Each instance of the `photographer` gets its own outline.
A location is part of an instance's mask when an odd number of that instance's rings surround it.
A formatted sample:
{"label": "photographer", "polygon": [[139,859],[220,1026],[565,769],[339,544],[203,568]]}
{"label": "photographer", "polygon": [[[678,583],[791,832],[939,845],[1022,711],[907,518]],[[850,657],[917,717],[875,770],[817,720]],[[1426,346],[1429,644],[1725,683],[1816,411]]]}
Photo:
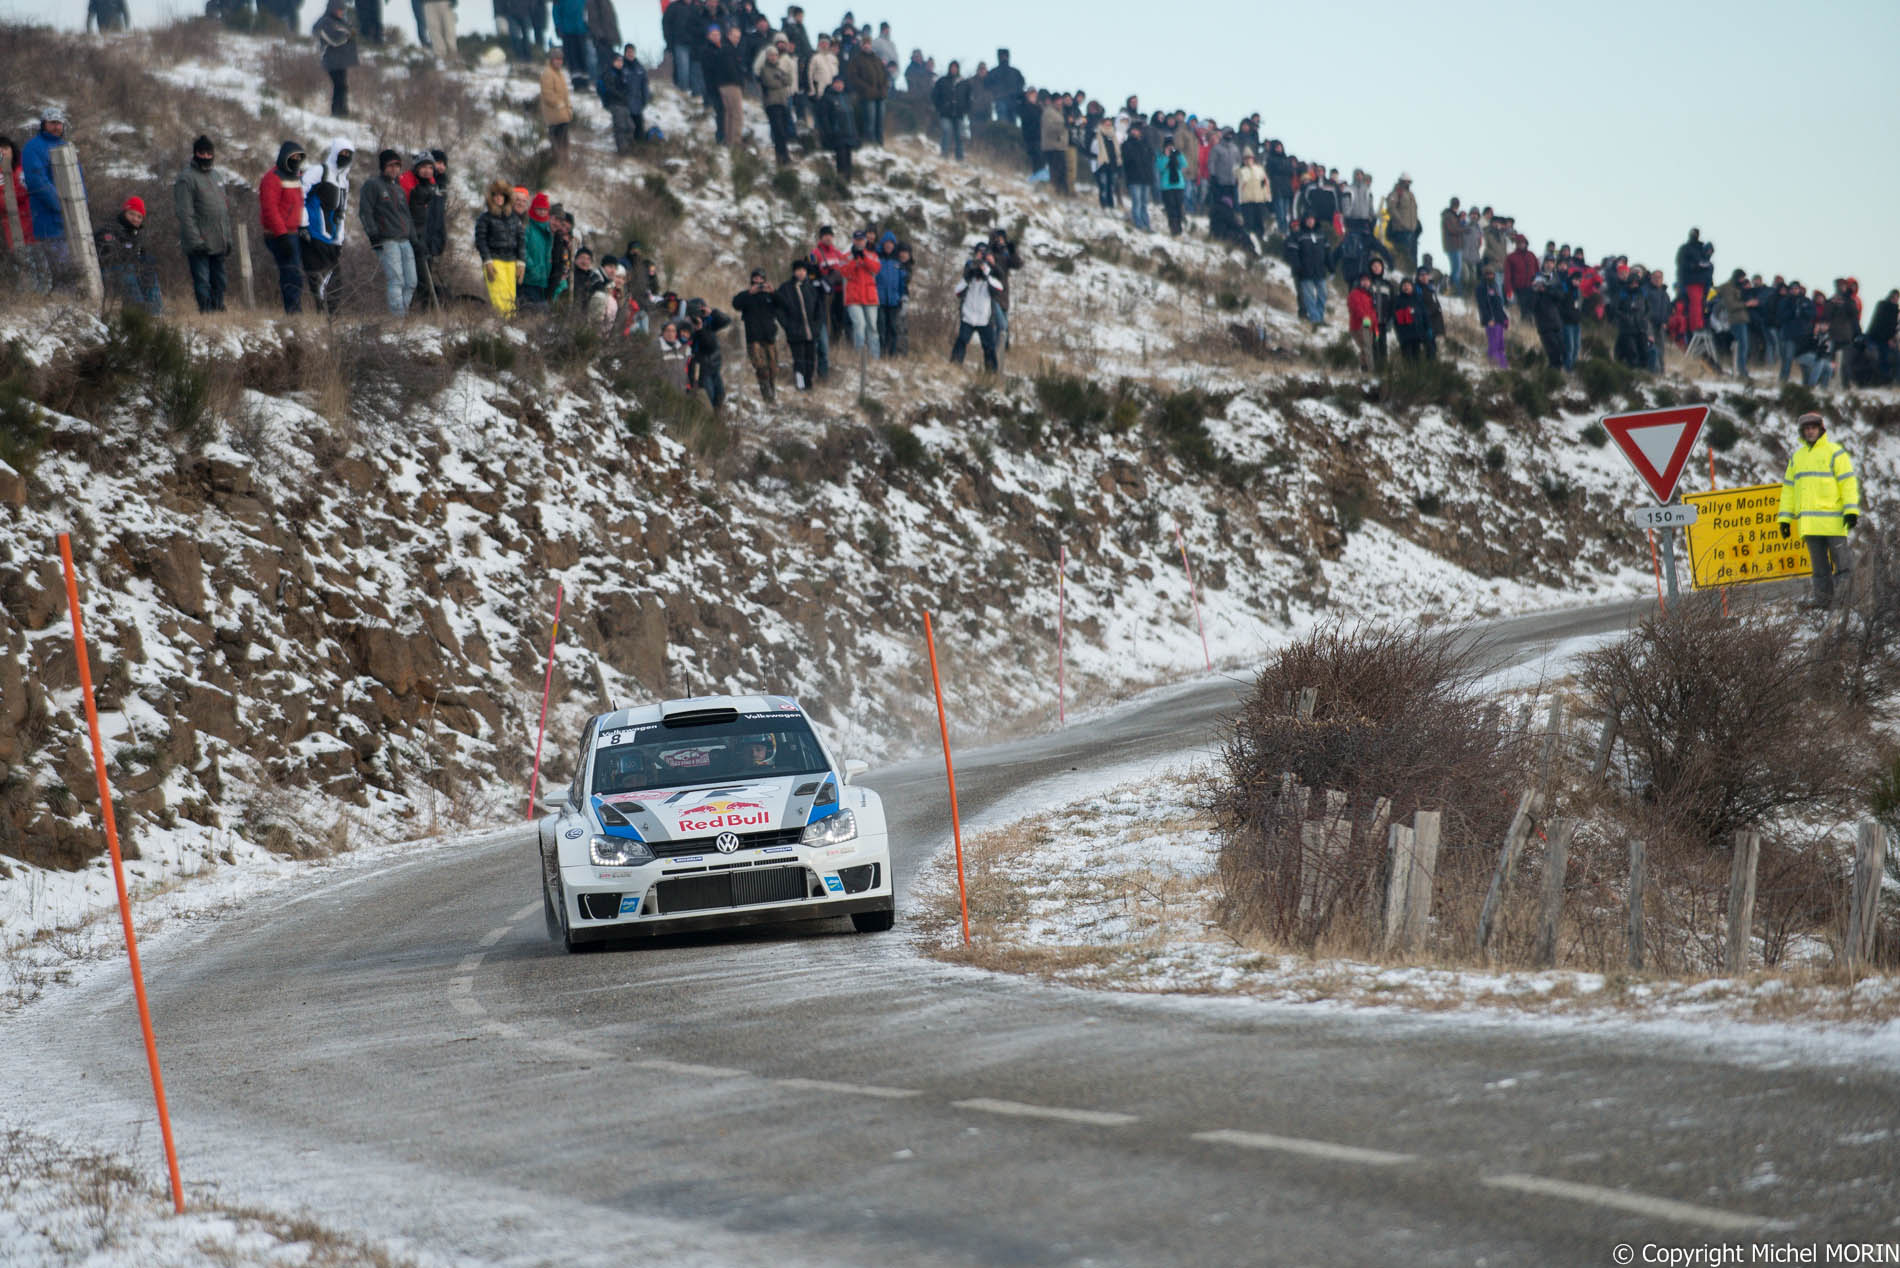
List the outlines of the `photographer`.
{"label": "photographer", "polygon": [[878,256],[868,248],[867,234],[861,230],[853,232],[849,257],[841,267],[844,283],[844,300],[850,326],[853,346],[868,350],[872,360],[882,357],[877,338],[879,301],[877,280],[881,265]]}
{"label": "photographer", "polygon": [[710,404],[716,410],[722,409],[726,394],[723,378],[723,361],[718,335],[731,324],[729,316],[718,310],[709,307],[703,299],[694,298],[686,302],[687,329],[683,333],[690,346],[689,379],[692,385],[705,390]]}
{"label": "photographer", "polygon": [[971,335],[975,333],[981,342],[986,371],[997,372],[996,331],[991,321],[1004,287],[997,274],[990,248],[986,245],[980,245],[964,268],[954,292],[959,296],[959,329],[950,354],[950,362],[962,364]]}
{"label": "photographer", "polygon": [[1023,267],[1023,259],[1002,228],[993,228],[989,233],[987,250],[992,269],[1000,288],[994,307],[997,349],[1006,351],[1010,347],[1009,326],[1012,298],[1009,274]]}
{"label": "photographer", "polygon": [[767,402],[775,400],[776,348],[779,305],[777,297],[769,287],[766,275],[762,270],[754,269],[751,274],[749,288],[733,297],[732,306],[740,315],[745,337],[748,359],[755,371],[762,395]]}

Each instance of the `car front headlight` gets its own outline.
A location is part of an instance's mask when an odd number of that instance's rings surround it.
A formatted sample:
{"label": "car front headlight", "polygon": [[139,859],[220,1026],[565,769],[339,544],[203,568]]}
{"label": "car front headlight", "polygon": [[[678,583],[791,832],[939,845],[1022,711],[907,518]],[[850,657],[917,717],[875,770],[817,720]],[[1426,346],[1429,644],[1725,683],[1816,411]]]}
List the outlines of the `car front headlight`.
{"label": "car front headlight", "polygon": [[622,867],[639,865],[653,861],[654,855],[645,843],[635,840],[603,836],[593,836],[589,845],[589,859],[596,867]]}
{"label": "car front headlight", "polygon": [[855,839],[858,833],[854,815],[848,810],[841,810],[837,813],[808,825],[803,834],[802,844],[808,846],[824,846],[840,844]]}

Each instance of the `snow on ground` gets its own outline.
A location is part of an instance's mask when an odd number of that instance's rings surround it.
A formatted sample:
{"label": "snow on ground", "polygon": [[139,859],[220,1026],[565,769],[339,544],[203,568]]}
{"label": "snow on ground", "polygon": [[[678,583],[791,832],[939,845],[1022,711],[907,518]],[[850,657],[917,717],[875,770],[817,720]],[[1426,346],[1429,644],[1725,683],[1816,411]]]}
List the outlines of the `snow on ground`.
{"label": "snow on ground", "polygon": [[421,1267],[438,1261],[401,1256],[330,1229],[309,1218],[203,1202],[203,1195],[189,1195],[186,1214],[175,1214],[163,1178],[149,1176],[123,1154],[74,1149],[50,1138],[18,1128],[0,1128],[0,1245],[9,1268],[226,1268],[239,1264],[291,1268]]}
{"label": "snow on ground", "polygon": [[1203,755],[1148,769],[1136,782],[1121,782],[1129,771],[1045,787],[967,833],[964,850],[973,944],[962,945],[954,858],[941,852],[912,888],[919,948],[936,958],[985,970],[1025,974],[1068,986],[1165,996],[1223,997],[1255,1004],[1455,1016],[1500,1025],[1627,1025],[1666,1035],[1743,1036],[1746,1041],[1800,1049],[1828,1046],[1900,1066],[1900,977],[1875,975],[1850,986],[1824,982],[1814,971],[1758,972],[1739,979],[1671,980],[1566,970],[1519,971],[1379,963],[1291,954],[1229,933],[1219,921],[1218,837],[1210,808],[1212,775]]}

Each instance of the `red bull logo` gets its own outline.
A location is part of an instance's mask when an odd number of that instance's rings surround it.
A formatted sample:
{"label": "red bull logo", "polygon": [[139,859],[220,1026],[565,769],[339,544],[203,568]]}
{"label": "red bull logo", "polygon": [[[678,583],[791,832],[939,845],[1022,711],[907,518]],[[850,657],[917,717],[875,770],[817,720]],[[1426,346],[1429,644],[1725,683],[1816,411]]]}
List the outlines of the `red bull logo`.
{"label": "red bull logo", "polygon": [[769,826],[771,816],[765,807],[755,802],[725,799],[716,799],[681,812],[677,827],[683,832],[712,832]]}

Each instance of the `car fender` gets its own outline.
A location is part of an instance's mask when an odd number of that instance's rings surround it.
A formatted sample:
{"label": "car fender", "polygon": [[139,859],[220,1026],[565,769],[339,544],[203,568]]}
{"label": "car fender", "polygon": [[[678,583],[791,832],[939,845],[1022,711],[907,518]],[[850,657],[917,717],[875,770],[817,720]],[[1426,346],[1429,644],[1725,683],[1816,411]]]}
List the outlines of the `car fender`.
{"label": "car fender", "polygon": [[887,826],[885,812],[881,798],[875,791],[854,784],[846,787],[844,802],[852,811],[858,822],[858,829],[861,836],[887,836]]}

